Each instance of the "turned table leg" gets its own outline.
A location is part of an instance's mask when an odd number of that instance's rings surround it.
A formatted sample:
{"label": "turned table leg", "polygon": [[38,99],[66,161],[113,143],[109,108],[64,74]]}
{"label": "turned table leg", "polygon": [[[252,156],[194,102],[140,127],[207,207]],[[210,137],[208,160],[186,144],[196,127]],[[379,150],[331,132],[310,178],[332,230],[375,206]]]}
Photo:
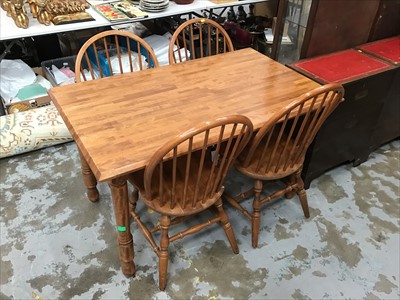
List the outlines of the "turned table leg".
{"label": "turned table leg", "polygon": [[79,149],[79,153],[81,162],[81,166],[84,183],[87,189],[87,195],[88,199],[92,202],[95,202],[99,200],[99,193],[97,189],[97,180],[94,175],[87,162]]}
{"label": "turned table leg", "polygon": [[128,198],[128,194],[127,181],[125,177],[113,179],[108,183],[111,190],[115,216],[116,220],[119,248],[119,254],[121,263],[121,267],[123,274],[127,276],[131,276],[135,274],[134,256],[133,239],[132,235],[130,231],[130,219]]}

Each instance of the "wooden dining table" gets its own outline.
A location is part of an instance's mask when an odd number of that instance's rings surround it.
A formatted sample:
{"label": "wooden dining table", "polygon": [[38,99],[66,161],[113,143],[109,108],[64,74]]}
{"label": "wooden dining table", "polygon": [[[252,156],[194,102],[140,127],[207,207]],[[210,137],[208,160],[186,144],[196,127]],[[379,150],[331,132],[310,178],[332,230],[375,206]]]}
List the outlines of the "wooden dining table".
{"label": "wooden dining table", "polygon": [[129,73],[65,86],[54,87],[49,90],[49,94],[75,140],[80,154],[83,176],[89,200],[97,202],[99,195],[96,186],[98,182],[107,182],[111,190],[117,229],[121,266],[123,274],[130,276],[135,273],[133,242],[131,231],[128,198],[127,174],[144,168],[154,152],[168,140],[198,123],[223,116],[240,114],[249,117],[257,131],[272,114],[288,104],[298,96],[319,86],[316,82],[250,48],[232,52],[133,73]]}

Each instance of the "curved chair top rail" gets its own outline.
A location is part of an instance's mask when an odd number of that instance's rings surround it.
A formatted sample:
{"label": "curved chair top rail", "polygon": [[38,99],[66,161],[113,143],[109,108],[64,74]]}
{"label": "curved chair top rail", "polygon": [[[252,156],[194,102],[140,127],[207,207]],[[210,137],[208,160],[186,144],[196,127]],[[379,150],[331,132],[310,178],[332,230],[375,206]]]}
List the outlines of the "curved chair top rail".
{"label": "curved chair top rail", "polygon": [[234,51],[233,44],[230,37],[224,28],[219,24],[211,19],[203,18],[194,18],[186,21],[177,28],[171,38],[169,48],[169,63],[172,64],[222,53]]}
{"label": "curved chair top rail", "polygon": [[[77,54],[75,66],[75,78],[77,82],[106,77],[118,74],[127,73],[142,70],[153,67],[158,67],[159,65],[157,58],[154,52],[147,42],[138,36],[127,31],[117,30],[110,30],[108,31],[100,32],[89,39],[84,43]],[[85,68],[88,72],[83,72]]]}

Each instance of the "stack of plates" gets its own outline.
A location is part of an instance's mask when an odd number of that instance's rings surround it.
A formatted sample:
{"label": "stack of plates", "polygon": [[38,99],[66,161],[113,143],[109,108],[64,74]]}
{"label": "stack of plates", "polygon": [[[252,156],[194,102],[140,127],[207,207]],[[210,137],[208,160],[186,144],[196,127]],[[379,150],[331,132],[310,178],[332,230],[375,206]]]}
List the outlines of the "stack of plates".
{"label": "stack of plates", "polygon": [[163,11],[167,9],[169,5],[169,0],[140,0],[139,5],[139,6],[143,11],[152,12],[159,12]]}

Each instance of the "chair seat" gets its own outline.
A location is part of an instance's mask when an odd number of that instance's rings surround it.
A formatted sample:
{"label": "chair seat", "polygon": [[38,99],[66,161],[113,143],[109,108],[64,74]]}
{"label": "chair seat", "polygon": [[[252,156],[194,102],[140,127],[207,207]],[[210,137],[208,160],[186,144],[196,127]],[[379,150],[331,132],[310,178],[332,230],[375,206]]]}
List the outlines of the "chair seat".
{"label": "chair seat", "polygon": [[[285,157],[294,157],[290,153],[295,146],[293,141],[289,140],[285,150],[285,144],[287,140],[286,134],[277,145],[275,144],[278,136],[278,131],[276,130],[272,135],[271,140],[264,152],[264,147],[268,136],[265,136],[258,145],[248,164],[244,165],[244,161],[248,156],[250,147],[246,147],[236,161],[235,166],[241,173],[252,178],[262,180],[273,180],[280,179],[295,173],[303,166],[304,157],[299,161],[286,167],[285,165],[286,159],[280,159],[280,156]],[[272,151],[275,146],[277,147],[277,151]],[[292,151],[296,154],[296,149]],[[271,159],[271,153],[273,156]]]}
{"label": "chair seat", "polygon": [[[184,196],[180,191],[183,191],[185,185],[186,157],[177,159],[176,192],[176,203],[174,207],[169,206],[169,200],[166,204],[161,203],[160,198],[158,193],[159,189],[159,172],[155,172],[152,182],[152,194],[149,200],[146,196],[144,186],[144,169],[129,175],[128,180],[138,189],[141,194],[142,200],[152,209],[160,213],[172,216],[179,216],[195,214],[206,209],[215,203],[221,196],[223,192],[223,186],[217,194],[214,194],[212,198],[206,198],[201,200],[204,196],[207,189],[207,180],[210,176],[212,163],[210,157],[207,157],[203,169],[203,174],[200,179],[196,197],[195,195],[196,191],[193,189],[195,180],[197,180],[197,176],[195,176],[201,156],[201,151],[193,153],[191,160],[190,172],[194,176],[190,176],[188,188],[186,194],[186,203],[192,202],[194,205],[187,205],[184,208],[181,204]],[[165,175],[163,179],[164,189],[164,193],[169,193],[169,197],[172,193],[172,176]],[[168,161],[164,163],[164,174],[171,174],[172,165],[172,161]],[[215,177],[219,169],[214,169],[214,175]],[[196,199],[200,199],[201,201],[196,201]]]}

